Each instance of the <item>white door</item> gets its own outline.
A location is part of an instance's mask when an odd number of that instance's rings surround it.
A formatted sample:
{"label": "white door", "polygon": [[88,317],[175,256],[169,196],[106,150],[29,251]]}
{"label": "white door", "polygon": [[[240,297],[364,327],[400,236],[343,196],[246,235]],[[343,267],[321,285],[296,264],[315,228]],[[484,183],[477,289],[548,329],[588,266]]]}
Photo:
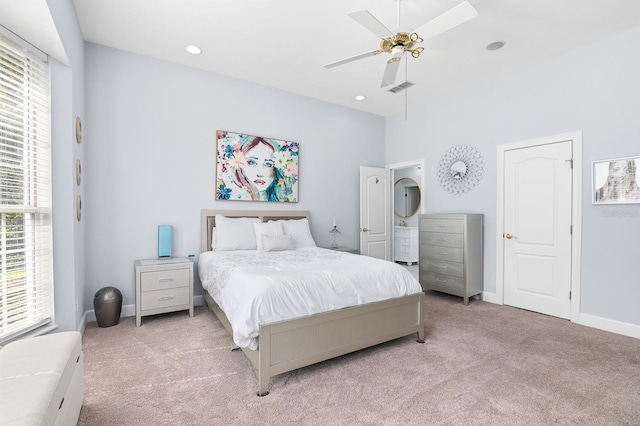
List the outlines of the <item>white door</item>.
{"label": "white door", "polygon": [[571,265],[572,141],[509,150],[504,152],[504,227],[503,231],[504,275],[504,304],[567,319],[571,316],[570,292],[571,288]]}
{"label": "white door", "polygon": [[391,169],[360,166],[360,254],[391,261],[391,202],[390,198],[391,192]]}

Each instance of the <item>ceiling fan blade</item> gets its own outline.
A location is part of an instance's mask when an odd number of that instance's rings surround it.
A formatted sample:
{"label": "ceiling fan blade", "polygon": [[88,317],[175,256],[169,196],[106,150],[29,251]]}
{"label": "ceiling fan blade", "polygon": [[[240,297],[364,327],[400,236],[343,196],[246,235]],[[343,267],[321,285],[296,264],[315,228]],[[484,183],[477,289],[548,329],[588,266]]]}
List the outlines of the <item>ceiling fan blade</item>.
{"label": "ceiling fan blade", "polygon": [[367,10],[361,10],[355,11],[347,14],[367,29],[375,34],[380,38],[384,38],[388,36],[394,34],[384,25]]}
{"label": "ceiling fan blade", "polygon": [[385,69],[381,85],[381,88],[388,86],[394,83],[396,78],[400,63],[399,59],[395,60],[391,59],[393,60],[388,61]]}
{"label": "ceiling fan blade", "polygon": [[371,51],[373,52],[368,52],[348,58],[328,64],[324,65],[324,67],[328,69],[331,68],[351,62],[368,57],[376,55],[380,51]]}
{"label": "ceiling fan blade", "polygon": [[464,1],[448,11],[433,19],[415,30],[416,33],[425,40],[432,38],[468,21],[478,16],[478,12],[476,10],[468,1]]}

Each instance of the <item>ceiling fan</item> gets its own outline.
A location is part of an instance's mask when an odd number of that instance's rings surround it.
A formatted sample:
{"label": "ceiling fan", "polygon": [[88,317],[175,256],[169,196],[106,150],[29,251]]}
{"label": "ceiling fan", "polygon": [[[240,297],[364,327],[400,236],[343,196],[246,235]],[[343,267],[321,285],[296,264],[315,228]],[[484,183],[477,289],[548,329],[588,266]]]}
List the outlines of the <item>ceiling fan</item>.
{"label": "ceiling fan", "polygon": [[[361,54],[325,65],[324,68],[331,68],[365,58],[383,53],[390,53],[391,57],[387,62],[384,72],[381,87],[385,87],[394,83],[399,68],[400,60],[407,52],[414,58],[418,58],[425,48],[416,46],[417,44],[441,34],[478,16],[477,11],[468,1],[464,1],[458,5],[423,25],[413,32],[402,32],[393,33],[367,10],[359,10],[347,14],[381,39],[379,49]],[[398,4],[398,12],[397,25],[399,28],[400,0],[396,0]]]}

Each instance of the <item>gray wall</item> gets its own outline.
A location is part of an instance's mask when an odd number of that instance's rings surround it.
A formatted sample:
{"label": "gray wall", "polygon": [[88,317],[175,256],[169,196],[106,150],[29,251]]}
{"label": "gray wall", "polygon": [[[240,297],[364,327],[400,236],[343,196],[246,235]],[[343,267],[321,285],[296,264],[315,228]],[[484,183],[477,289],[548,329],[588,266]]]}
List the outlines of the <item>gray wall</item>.
{"label": "gray wall", "polygon": [[52,18],[65,49],[70,66],[64,65],[51,58],[52,158],[53,234],[55,302],[55,311],[56,321],[61,331],[76,330],[82,326],[82,316],[86,309],[82,304],[86,290],[84,245],[86,232],[85,221],[76,221],[75,203],[76,195],[82,195],[84,187],[75,185],[75,159],[85,160],[83,146],[76,143],[75,132],[75,116],[83,117],[84,99],[84,43],[75,12],[72,0],[49,0],[48,4]]}
{"label": "gray wall", "polygon": [[[85,119],[86,179],[85,216],[87,223],[87,280],[84,309],[92,309],[92,295],[103,286],[116,286],[122,291],[125,305],[135,303],[134,260],[157,257],[157,225],[172,224],[174,233],[173,252],[176,257],[200,252],[200,210],[204,208],[235,209],[294,209],[311,210],[312,231],[318,245],[331,245],[333,217],[341,231],[341,244],[358,247],[359,165],[384,166],[385,122],[383,118],[265,87],[93,44],[87,43],[85,53],[86,78]],[[299,203],[295,204],[214,200],[215,172],[215,132],[219,129],[295,141],[300,143],[300,160]],[[199,282],[194,294],[202,294]]]}
{"label": "gray wall", "polygon": [[[444,212],[484,213],[485,217],[485,292],[496,292],[496,167],[497,145],[580,130],[583,134],[583,168],[582,172],[583,206],[581,312],[603,318],[640,325],[640,279],[637,274],[640,234],[640,209],[638,205],[616,206],[592,206],[591,201],[591,162],[595,160],[640,155],[640,55],[635,54],[640,44],[640,27],[615,37],[526,68],[472,89],[409,111],[408,121],[404,121],[404,114],[387,120],[386,151],[387,164],[425,157],[427,213]],[[436,173],[438,162],[443,152],[458,144],[474,145],[484,155],[485,173],[478,187],[464,195],[451,195],[439,187]]]}
{"label": "gray wall", "polygon": [[[175,227],[174,254],[181,255],[199,252],[199,209],[204,208],[262,209],[287,208],[312,210],[312,229],[320,245],[330,245],[333,217],[342,231],[341,244],[358,246],[358,166],[379,166],[424,158],[426,212],[478,212],[486,215],[485,268],[485,290],[495,292],[496,145],[578,130],[583,131],[583,158],[582,313],[640,326],[640,283],[635,270],[639,251],[634,241],[640,239],[640,206],[591,206],[590,164],[592,160],[639,155],[640,58],[633,54],[640,43],[640,28],[524,69],[477,87],[409,111],[408,122],[403,115],[385,119],[272,89],[91,44],[83,44],[71,0],[47,1],[70,62],[70,67],[52,61],[54,256],[57,320],[63,330],[77,329],[83,312],[92,309],[92,294],[101,287],[114,284],[123,290],[126,305],[134,303],[133,260],[155,257],[157,224],[168,223]],[[217,128],[291,140],[301,143],[300,201],[296,206],[214,201],[215,135]],[[440,156],[455,144],[471,144],[484,153],[485,175],[479,186],[464,196],[450,195],[439,187],[435,173]],[[76,145],[73,128],[76,115],[84,118],[85,143]],[[74,164],[77,157],[84,162],[83,185],[74,184]],[[75,198],[79,193],[85,199],[83,221],[75,221]]]}

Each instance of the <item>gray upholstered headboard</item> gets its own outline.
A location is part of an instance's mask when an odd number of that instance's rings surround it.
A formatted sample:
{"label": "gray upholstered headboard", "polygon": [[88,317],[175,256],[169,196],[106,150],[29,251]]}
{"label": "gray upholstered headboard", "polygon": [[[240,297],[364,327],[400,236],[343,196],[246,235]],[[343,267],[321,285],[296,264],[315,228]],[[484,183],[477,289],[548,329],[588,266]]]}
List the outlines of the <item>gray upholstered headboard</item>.
{"label": "gray upholstered headboard", "polygon": [[211,241],[213,228],[215,227],[215,215],[220,214],[224,216],[233,218],[244,217],[259,218],[262,222],[266,222],[270,220],[278,220],[299,219],[306,218],[310,221],[310,211],[285,211],[281,210],[265,211],[253,211],[249,210],[245,211],[237,210],[217,210],[203,209],[201,212],[201,252],[211,251]]}

